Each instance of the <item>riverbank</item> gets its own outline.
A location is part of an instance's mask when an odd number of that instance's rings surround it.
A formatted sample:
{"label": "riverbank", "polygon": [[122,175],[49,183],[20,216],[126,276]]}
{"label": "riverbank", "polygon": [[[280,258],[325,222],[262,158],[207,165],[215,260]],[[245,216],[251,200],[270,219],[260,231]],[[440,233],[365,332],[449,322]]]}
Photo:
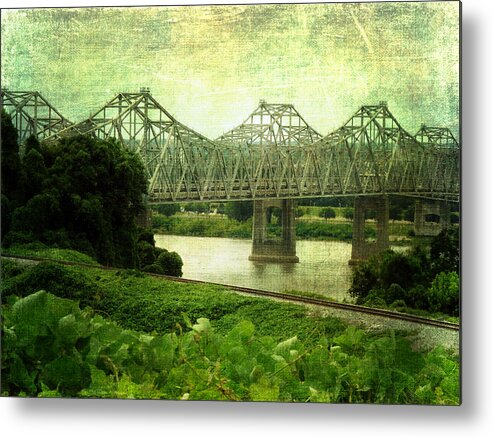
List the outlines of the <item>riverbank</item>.
{"label": "riverbank", "polygon": [[[168,217],[153,211],[152,216],[152,229],[155,234],[170,235],[250,239],[252,234],[252,219],[242,222],[231,219],[224,215],[218,214],[203,214],[181,213]],[[333,219],[325,219],[307,216],[303,216],[295,220],[297,240],[329,240],[352,241],[352,221],[338,217]],[[406,243],[412,242],[410,236],[413,230],[413,223],[400,221],[390,221],[389,226],[390,241]],[[267,225],[267,230],[269,238],[280,238],[282,228],[276,223]],[[369,239],[376,238],[376,222],[368,221],[365,231],[365,237]]]}

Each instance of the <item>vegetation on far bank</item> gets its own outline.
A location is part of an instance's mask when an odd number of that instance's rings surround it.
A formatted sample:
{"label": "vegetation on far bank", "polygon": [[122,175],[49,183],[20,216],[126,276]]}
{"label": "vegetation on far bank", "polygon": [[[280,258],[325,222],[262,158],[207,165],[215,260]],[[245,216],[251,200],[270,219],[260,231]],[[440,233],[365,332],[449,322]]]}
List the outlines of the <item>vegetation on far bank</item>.
{"label": "vegetation on far bank", "polygon": [[[206,215],[178,213],[169,217],[153,211],[152,216],[152,230],[157,234],[192,236],[251,239],[252,233],[252,219],[250,218],[245,221],[238,221],[222,215]],[[352,223],[348,220],[341,220],[337,219],[321,219],[311,220],[297,219],[295,223],[297,240],[329,240],[352,241]],[[389,232],[392,237],[392,241],[403,241],[410,242],[413,228],[412,224],[404,222],[389,222]],[[272,223],[267,225],[268,235],[272,238],[279,238],[281,234],[281,228],[279,223]],[[376,222],[368,222],[365,231],[365,237],[369,239],[375,238],[376,232]]]}

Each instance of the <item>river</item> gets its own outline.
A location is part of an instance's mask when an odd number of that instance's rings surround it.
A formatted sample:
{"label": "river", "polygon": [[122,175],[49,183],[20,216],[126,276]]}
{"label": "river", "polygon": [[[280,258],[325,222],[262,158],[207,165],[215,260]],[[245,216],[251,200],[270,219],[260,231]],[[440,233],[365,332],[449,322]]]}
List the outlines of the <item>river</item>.
{"label": "river", "polygon": [[247,260],[251,250],[251,240],[223,238],[164,235],[155,235],[156,246],[177,252],[183,258],[183,277],[186,278],[281,292],[288,292],[294,290],[313,292],[341,301],[345,299],[350,301],[348,290],[350,286],[352,269],[348,264],[351,253],[351,243],[336,241],[297,241],[297,252],[300,262],[293,264],[258,263]]}

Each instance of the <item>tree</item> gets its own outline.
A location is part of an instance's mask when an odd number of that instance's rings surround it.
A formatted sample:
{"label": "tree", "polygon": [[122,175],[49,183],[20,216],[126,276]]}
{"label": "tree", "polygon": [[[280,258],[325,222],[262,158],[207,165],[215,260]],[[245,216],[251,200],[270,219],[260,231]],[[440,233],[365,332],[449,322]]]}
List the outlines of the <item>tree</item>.
{"label": "tree", "polygon": [[225,214],[230,218],[242,222],[246,221],[253,216],[253,201],[240,201],[236,202],[230,202],[226,203],[225,210]]}
{"label": "tree", "polygon": [[330,218],[335,218],[336,216],[335,210],[333,208],[327,207],[321,210],[319,214],[320,217],[325,218],[325,220],[329,219]]}
{"label": "tree", "polygon": [[460,245],[459,230],[458,226],[453,228],[443,230],[432,241],[430,250],[431,272],[433,277],[441,272],[456,272],[458,275],[460,268]]}
{"label": "tree", "polygon": [[343,214],[344,218],[351,220],[353,219],[354,215],[354,208],[352,207],[345,207],[343,211]]}
{"label": "tree", "polygon": [[169,217],[175,214],[180,211],[180,207],[178,203],[171,203],[169,204],[164,204],[154,205],[153,208],[155,210],[159,213]]}
{"label": "tree", "polygon": [[459,312],[459,282],[460,284],[459,278],[456,272],[441,272],[434,279],[429,290],[428,296],[430,309],[435,312],[441,312],[457,316]]}
{"label": "tree", "polygon": [[[85,135],[63,139],[54,144],[40,148],[33,141],[23,161],[25,180],[22,205],[13,211],[11,227],[13,233],[5,237],[8,244],[16,243],[16,236],[31,235],[33,239],[46,243],[80,250],[96,257],[101,263],[125,267],[134,267],[138,264],[137,251],[138,230],[136,224],[136,217],[144,208],[143,198],[147,190],[147,181],[143,165],[138,156],[113,139],[101,140]],[[30,181],[36,180],[35,187]]]}
{"label": "tree", "polygon": [[7,197],[11,201],[16,198],[18,181],[20,176],[21,166],[19,155],[19,147],[17,139],[17,131],[13,124],[10,116],[2,108],[1,115],[1,125],[0,123],[1,132],[1,193]]}

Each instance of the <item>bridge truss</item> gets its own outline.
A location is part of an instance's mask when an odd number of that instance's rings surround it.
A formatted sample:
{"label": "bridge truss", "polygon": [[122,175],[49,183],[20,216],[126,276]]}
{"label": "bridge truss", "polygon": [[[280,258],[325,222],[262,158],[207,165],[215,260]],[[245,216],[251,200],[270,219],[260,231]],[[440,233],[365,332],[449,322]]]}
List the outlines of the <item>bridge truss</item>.
{"label": "bridge truss", "polygon": [[218,143],[224,145],[247,145],[272,146],[283,145],[292,146],[304,144],[310,144],[322,137],[319,133],[309,126],[292,104],[269,104],[262,99],[257,109],[239,126],[227,132],[215,140]]}
{"label": "bridge truss", "polygon": [[43,97],[39,92],[34,91],[13,91],[6,89],[2,89],[1,94],[1,100],[2,108],[11,115],[13,123],[17,130],[18,136],[18,143],[21,145],[32,135],[36,136],[40,141],[73,124],[68,120]]}
{"label": "bridge truss", "polygon": [[363,106],[341,127],[323,138],[305,122],[292,105],[270,104],[262,102],[243,124],[212,141],[180,123],[153,98],[147,88],[138,93],[120,93],[88,119],[59,131],[45,141],[50,141],[70,135],[91,134],[99,138],[115,137],[140,155],[145,165],[150,182],[149,200],[152,204],[180,201],[220,201],[276,198],[280,199],[309,197],[394,194],[441,199],[457,200],[459,193],[459,146],[453,144],[446,148],[432,136],[424,143],[420,135],[412,136],[403,129],[384,103],[372,106]]}

